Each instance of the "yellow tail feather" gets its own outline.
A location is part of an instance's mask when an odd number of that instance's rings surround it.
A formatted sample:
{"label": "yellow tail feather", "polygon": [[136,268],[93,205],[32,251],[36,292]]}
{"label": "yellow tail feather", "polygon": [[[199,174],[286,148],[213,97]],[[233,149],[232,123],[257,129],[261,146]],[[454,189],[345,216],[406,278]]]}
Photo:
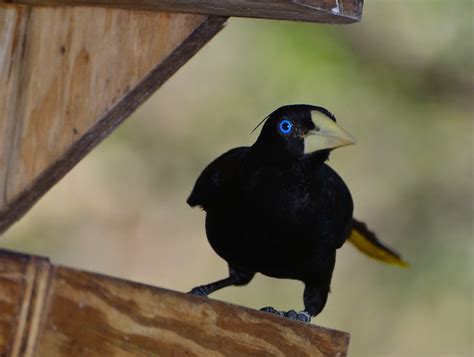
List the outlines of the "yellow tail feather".
{"label": "yellow tail feather", "polygon": [[395,265],[406,268],[410,265],[400,257],[398,253],[385,246],[376,238],[375,234],[368,230],[364,223],[354,220],[353,228],[348,239],[356,248],[370,257],[388,264]]}

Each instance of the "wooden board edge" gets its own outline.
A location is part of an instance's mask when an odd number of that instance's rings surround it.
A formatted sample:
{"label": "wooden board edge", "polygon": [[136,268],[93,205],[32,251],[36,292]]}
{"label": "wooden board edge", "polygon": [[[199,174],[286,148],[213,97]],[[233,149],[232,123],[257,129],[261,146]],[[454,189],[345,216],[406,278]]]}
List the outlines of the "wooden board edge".
{"label": "wooden board edge", "polygon": [[60,280],[62,276],[67,276],[71,274],[88,276],[98,280],[112,282],[116,284],[125,284],[137,290],[151,290],[156,293],[169,296],[175,300],[187,301],[197,305],[205,304],[211,306],[217,306],[246,313],[255,317],[260,318],[281,324],[287,327],[297,326],[308,328],[313,331],[316,335],[323,336],[330,339],[332,344],[342,345],[346,347],[345,354],[338,354],[338,357],[343,357],[347,355],[350,341],[350,333],[314,324],[297,321],[271,314],[258,310],[228,302],[211,298],[197,296],[186,293],[146,284],[100,273],[92,272],[85,270],[81,270],[61,265],[55,265],[55,274]]}
{"label": "wooden board edge", "polygon": [[140,105],[147,99],[168,79],[224,27],[227,20],[227,17],[209,16],[164,60],[158,65],[133,89],[120,101],[113,107],[87,132],[76,142],[68,150],[63,156],[38,176],[36,180],[19,195],[4,209],[0,213],[0,234],[6,231],[11,225],[22,217],[37,201],[84,157],[116,128]]}
{"label": "wooden board edge", "polygon": [[204,15],[245,17],[295,21],[338,24],[348,24],[361,21],[364,1],[360,0],[335,0],[330,6],[322,1],[318,5],[317,1],[289,1],[276,4],[261,2],[254,2],[235,0],[226,0],[199,2],[195,1],[153,0],[136,1],[132,0],[12,0],[13,3],[20,3],[32,5],[65,6],[95,6],[119,8],[125,9],[191,13]]}
{"label": "wooden board edge", "polygon": [[46,294],[49,289],[50,273],[53,266],[47,258],[43,257],[27,255],[12,251],[0,249],[0,260],[8,258],[21,261],[24,266],[24,275],[21,277],[23,282],[23,293],[21,297],[21,307],[17,319],[16,327],[13,333],[13,338],[10,356],[32,356],[39,330],[46,299]]}
{"label": "wooden board edge", "polygon": [[[322,344],[327,343],[332,346],[338,346],[339,351],[333,356],[342,357],[347,356],[350,342],[350,333],[310,323],[306,323],[289,319],[258,310],[228,302],[211,298],[201,297],[160,287],[153,286],[139,282],[127,280],[109,275],[81,270],[60,265],[55,265],[56,285],[60,280],[67,283],[72,275],[76,278],[83,276],[101,283],[107,281],[116,286],[125,285],[137,291],[145,291],[152,292],[155,296],[159,296],[160,300],[168,296],[167,300],[172,300],[180,303],[184,306],[204,306],[221,311],[231,311],[239,315],[244,314],[260,321],[265,321],[283,326],[293,331],[298,331],[298,329],[310,329],[307,332],[311,331],[312,336],[317,336],[318,341]],[[51,307],[47,305],[48,311]],[[333,354],[323,354],[330,356]]]}

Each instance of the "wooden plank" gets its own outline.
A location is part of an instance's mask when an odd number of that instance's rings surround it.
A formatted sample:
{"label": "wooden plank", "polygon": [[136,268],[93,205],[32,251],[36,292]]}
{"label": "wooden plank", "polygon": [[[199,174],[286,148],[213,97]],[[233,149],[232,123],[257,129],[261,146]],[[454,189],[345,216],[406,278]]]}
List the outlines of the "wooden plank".
{"label": "wooden plank", "polygon": [[[44,283],[31,285],[28,296],[35,296],[42,285],[41,302],[35,304],[42,309],[33,322],[37,329],[27,328],[22,334],[24,348],[31,346],[26,355],[54,357],[59,356],[177,356],[185,355],[199,356],[240,356],[244,355],[273,356],[346,356],[350,336],[345,333],[295,321],[239,306],[144,285],[96,274],[50,265],[45,274],[35,279]],[[38,258],[0,252],[0,277],[10,277],[8,281],[0,278],[0,291],[7,291],[8,299],[17,311],[30,301],[20,294],[8,294],[13,289],[5,289],[12,281],[21,281],[31,261],[46,263]],[[8,351],[9,345],[4,343],[0,355]],[[4,325],[7,332],[12,325]]]}
{"label": "wooden plank", "polygon": [[361,21],[363,7],[363,0],[281,0],[272,1],[240,0],[209,0],[205,1],[193,0],[14,0],[12,2],[39,5],[78,5],[119,7],[123,8],[195,13],[214,15],[277,19],[326,23],[349,23]]}
{"label": "wooden plank", "polygon": [[13,348],[17,326],[20,325],[21,309],[26,296],[31,294],[26,291],[32,289],[27,289],[31,274],[27,270],[29,259],[27,256],[13,256],[1,251],[0,256],[0,356],[8,356]]}
{"label": "wooden plank", "polygon": [[32,356],[34,351],[42,317],[43,306],[49,285],[50,263],[44,258],[24,255],[7,251],[0,250],[0,356]]}
{"label": "wooden plank", "polygon": [[[1,183],[5,182],[9,163],[9,157],[8,153],[13,141],[13,132],[15,121],[6,119],[14,117],[17,105],[18,96],[17,96],[20,77],[20,61],[22,52],[28,12],[26,7],[7,7],[0,10],[0,188],[3,188]],[[6,200],[6,193],[4,189],[0,189],[0,207],[4,207]]]}
{"label": "wooden plank", "polygon": [[224,26],[225,18],[186,14],[178,14],[105,8],[75,7],[27,7],[16,5],[0,5],[0,35],[5,39],[0,46],[0,95],[0,134],[2,149],[0,156],[0,233],[22,215],[53,185],[146,99]]}

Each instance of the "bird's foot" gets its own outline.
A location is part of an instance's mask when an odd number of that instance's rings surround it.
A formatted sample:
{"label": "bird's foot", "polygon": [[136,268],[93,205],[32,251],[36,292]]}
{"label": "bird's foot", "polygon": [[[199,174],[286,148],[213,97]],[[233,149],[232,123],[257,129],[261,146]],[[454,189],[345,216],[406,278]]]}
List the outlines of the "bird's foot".
{"label": "bird's foot", "polygon": [[292,320],[295,320],[308,323],[311,321],[311,316],[308,312],[304,311],[297,312],[294,310],[285,311],[281,311],[277,310],[272,307],[265,307],[259,310],[262,311],[274,314],[282,317],[286,317]]}
{"label": "bird's foot", "polygon": [[289,314],[291,313],[293,317],[289,317],[291,318],[302,322],[309,323],[311,322],[311,316],[308,312],[304,311],[297,312],[293,310],[291,310],[286,313]]}
{"label": "bird's foot", "polygon": [[265,307],[260,309],[260,311],[266,312],[269,313],[283,317],[285,317],[285,313],[286,312],[277,310],[272,307]]}
{"label": "bird's foot", "polygon": [[196,296],[207,297],[208,297],[208,293],[206,288],[204,287],[206,286],[199,286],[194,288],[190,291],[188,293]]}

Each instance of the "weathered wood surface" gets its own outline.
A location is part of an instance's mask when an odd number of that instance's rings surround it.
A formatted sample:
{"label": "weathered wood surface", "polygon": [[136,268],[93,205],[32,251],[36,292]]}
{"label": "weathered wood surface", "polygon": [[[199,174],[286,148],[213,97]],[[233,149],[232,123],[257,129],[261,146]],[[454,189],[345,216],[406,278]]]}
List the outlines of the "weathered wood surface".
{"label": "weathered wood surface", "polygon": [[346,333],[293,321],[235,305],[143,285],[105,276],[52,265],[45,259],[17,254],[0,250],[0,356],[7,356],[39,356],[183,356],[265,356],[269,355],[288,356],[346,356],[350,336]]}
{"label": "weathered wood surface", "polygon": [[223,27],[226,18],[220,17],[89,7],[34,7],[0,4],[0,233],[22,215],[53,185],[146,99]]}
{"label": "weathered wood surface", "polygon": [[40,328],[46,294],[49,284],[49,279],[51,267],[47,259],[0,250],[0,356],[33,356],[35,345]]}
{"label": "weathered wood surface", "polygon": [[227,16],[279,19],[325,23],[350,23],[362,20],[363,0],[285,0],[267,1],[245,0],[209,0],[205,1],[195,0],[12,0],[16,3],[59,5],[89,5],[118,7],[134,9],[141,9],[204,14]]}

